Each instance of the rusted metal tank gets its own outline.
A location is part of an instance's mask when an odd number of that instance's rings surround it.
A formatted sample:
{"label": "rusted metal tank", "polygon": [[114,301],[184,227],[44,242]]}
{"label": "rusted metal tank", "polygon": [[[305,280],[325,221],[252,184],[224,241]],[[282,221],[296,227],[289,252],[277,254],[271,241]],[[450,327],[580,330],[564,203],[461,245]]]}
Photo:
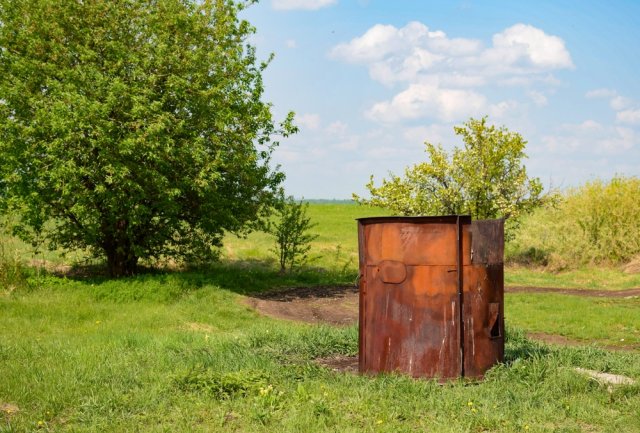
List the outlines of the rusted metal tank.
{"label": "rusted metal tank", "polygon": [[399,371],[417,377],[433,377],[443,379],[462,377],[481,378],[490,367],[504,359],[503,270],[504,230],[503,220],[472,221],[470,217],[454,215],[433,217],[385,217],[363,218],[358,220],[360,278],[359,345],[359,370],[367,373]]}

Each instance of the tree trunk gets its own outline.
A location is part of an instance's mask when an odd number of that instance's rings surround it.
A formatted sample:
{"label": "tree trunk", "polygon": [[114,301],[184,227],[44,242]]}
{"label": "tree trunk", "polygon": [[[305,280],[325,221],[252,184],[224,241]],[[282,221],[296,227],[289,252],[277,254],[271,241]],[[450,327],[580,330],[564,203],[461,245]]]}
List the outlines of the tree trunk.
{"label": "tree trunk", "polygon": [[136,273],[138,258],[128,249],[121,246],[116,246],[116,247],[105,250],[107,258],[107,263],[109,275],[112,277],[118,277],[134,275]]}
{"label": "tree trunk", "polygon": [[104,239],[103,248],[107,258],[108,272],[111,277],[117,277],[128,276],[136,274],[138,258],[134,251],[132,242],[127,233],[128,222],[125,220],[119,220],[115,226],[115,230],[108,226],[104,231]]}

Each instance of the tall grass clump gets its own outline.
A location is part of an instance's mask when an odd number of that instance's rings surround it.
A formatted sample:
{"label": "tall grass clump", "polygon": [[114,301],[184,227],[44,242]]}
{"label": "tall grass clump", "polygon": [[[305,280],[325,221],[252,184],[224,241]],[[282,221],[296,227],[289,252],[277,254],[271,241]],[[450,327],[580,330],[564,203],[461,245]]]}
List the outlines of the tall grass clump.
{"label": "tall grass clump", "polygon": [[24,288],[28,286],[27,273],[27,268],[18,252],[10,248],[9,235],[1,219],[0,221],[0,293],[10,294],[16,290]]}
{"label": "tall grass clump", "polygon": [[634,259],[640,252],[640,226],[638,219],[640,215],[640,179],[636,177],[615,177],[609,181],[593,180],[579,187],[570,189],[563,193],[557,203],[541,208],[525,218],[515,239],[508,244],[506,251],[507,261],[519,263],[544,265],[557,270],[591,264],[602,265],[621,265]]}

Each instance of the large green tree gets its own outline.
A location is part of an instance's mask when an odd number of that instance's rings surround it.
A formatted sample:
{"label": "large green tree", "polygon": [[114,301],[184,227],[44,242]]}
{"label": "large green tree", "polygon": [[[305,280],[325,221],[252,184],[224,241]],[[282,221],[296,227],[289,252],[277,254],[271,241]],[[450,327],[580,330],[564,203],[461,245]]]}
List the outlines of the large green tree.
{"label": "large green tree", "polygon": [[263,101],[262,73],[268,62],[257,61],[255,50],[247,41],[255,29],[237,15],[247,5],[229,0],[0,0],[0,181],[2,206],[21,216],[17,231],[27,238],[36,235],[47,240],[50,247],[87,248],[106,259],[112,276],[135,273],[139,257],[182,256],[219,244],[224,231],[241,232],[255,222],[278,191],[284,175],[269,165],[275,136],[294,132],[291,113],[280,125],[273,121],[270,104]]}
{"label": "large green tree", "polygon": [[384,179],[381,186],[375,187],[373,177],[367,186],[372,198],[367,199],[354,195],[354,199],[360,203],[383,207],[403,215],[468,214],[477,219],[510,218],[512,222],[542,203],[542,184],[538,178],[529,178],[522,160],[527,157],[524,152],[526,142],[521,135],[505,128],[489,125],[485,116],[481,119],[472,119],[453,130],[461,137],[464,144],[463,148],[455,147],[450,155],[439,145],[425,143],[429,160],[406,168],[404,178],[391,174],[390,179]]}

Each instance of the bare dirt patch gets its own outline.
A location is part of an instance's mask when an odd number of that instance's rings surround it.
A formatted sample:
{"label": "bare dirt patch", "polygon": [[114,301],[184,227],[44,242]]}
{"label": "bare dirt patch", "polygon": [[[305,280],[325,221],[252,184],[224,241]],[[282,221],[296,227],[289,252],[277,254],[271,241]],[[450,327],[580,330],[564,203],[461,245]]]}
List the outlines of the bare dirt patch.
{"label": "bare dirt patch", "polygon": [[638,255],[623,267],[623,271],[628,274],[640,274],[640,255]]}
{"label": "bare dirt patch", "polygon": [[9,418],[14,415],[18,413],[20,410],[18,406],[10,403],[4,403],[0,402],[0,413],[2,413],[5,417]]}
{"label": "bare dirt patch", "polygon": [[30,267],[41,269],[56,275],[60,275],[65,276],[69,274],[72,270],[72,266],[69,265],[59,264],[46,260],[37,259],[33,259],[28,262]]}
{"label": "bare dirt patch", "polygon": [[260,294],[246,299],[247,304],[262,314],[275,318],[312,323],[323,323],[346,326],[356,323],[358,318],[358,289],[353,286],[322,286],[316,287],[293,288]]}
{"label": "bare dirt patch", "polygon": [[315,362],[325,367],[337,372],[343,372],[356,373],[359,369],[358,356],[351,356],[338,355],[324,358],[319,358],[315,359]]}

